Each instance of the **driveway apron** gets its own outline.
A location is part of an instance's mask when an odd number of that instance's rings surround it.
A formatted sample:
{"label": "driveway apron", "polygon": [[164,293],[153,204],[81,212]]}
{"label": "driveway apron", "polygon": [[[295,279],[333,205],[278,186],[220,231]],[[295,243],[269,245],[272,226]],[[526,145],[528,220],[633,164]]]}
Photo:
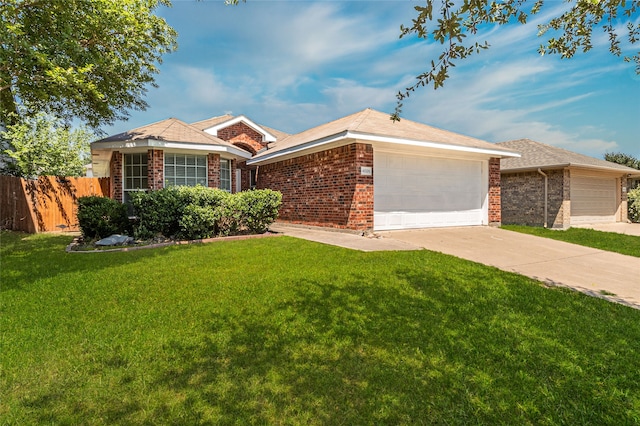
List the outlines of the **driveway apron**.
{"label": "driveway apron", "polygon": [[548,284],[569,287],[588,294],[625,304],[640,309],[640,258],[605,251],[549,239],[491,227],[460,227],[458,228],[435,228],[405,231],[387,231],[378,233],[384,239],[394,239],[419,247],[452,255],[524,275]]}

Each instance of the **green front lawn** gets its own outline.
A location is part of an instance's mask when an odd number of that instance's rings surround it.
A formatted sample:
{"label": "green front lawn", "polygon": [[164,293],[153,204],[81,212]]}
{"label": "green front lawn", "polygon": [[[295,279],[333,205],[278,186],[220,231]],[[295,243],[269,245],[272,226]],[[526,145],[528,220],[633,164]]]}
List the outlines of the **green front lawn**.
{"label": "green front lawn", "polygon": [[502,228],[508,230],[549,238],[566,242],[618,253],[636,257],[640,257],[640,237],[610,232],[606,232],[583,228],[570,228],[566,230],[554,230],[537,227],[514,225],[503,225]]}
{"label": "green front lawn", "polygon": [[50,235],[28,236],[3,232],[0,251],[1,317],[0,424],[413,424],[634,424],[640,421],[640,311],[567,290],[546,288],[531,279],[437,253],[426,251],[362,253],[286,237],[224,242],[119,253],[66,254],[62,251],[70,238]]}

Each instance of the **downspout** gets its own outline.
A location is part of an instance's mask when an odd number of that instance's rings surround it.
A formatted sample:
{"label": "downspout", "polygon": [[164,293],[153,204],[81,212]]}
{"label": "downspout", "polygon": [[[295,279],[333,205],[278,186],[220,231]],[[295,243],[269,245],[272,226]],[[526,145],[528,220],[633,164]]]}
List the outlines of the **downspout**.
{"label": "downspout", "polygon": [[548,207],[548,175],[543,172],[540,168],[538,168],[537,172],[543,176],[544,176],[544,228],[548,227],[547,219],[548,213],[547,215]]}

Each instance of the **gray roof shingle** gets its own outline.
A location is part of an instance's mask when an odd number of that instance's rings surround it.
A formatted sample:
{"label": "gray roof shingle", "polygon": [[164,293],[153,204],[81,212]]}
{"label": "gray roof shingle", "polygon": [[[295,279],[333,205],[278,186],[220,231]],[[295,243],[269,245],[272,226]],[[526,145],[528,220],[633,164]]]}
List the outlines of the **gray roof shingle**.
{"label": "gray roof shingle", "polygon": [[124,132],[99,140],[93,143],[110,142],[119,142],[141,140],[152,140],[212,145],[221,145],[230,147],[239,148],[221,139],[206,133],[195,127],[175,118],[170,118],[165,120],[144,126]]}
{"label": "gray roof shingle", "polygon": [[629,167],[584,155],[528,139],[520,139],[497,143],[496,145],[513,150],[521,154],[521,158],[503,158],[501,161],[501,171],[505,171],[528,170],[540,168],[561,168],[573,166],[604,170],[626,172],[632,174],[640,174],[640,171]]}
{"label": "gray roof shingle", "polygon": [[398,122],[391,121],[389,114],[367,108],[367,109],[296,134],[270,145],[270,149],[258,154],[255,159],[278,152],[350,131],[370,135],[418,141],[433,142],[442,144],[501,151],[508,153],[514,153],[507,147],[499,147],[494,144],[478,139],[404,119]]}

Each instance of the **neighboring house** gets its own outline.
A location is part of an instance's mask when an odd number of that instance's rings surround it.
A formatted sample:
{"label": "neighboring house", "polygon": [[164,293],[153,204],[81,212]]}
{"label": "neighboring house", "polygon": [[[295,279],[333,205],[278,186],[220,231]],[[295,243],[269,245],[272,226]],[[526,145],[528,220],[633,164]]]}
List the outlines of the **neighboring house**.
{"label": "neighboring house", "polygon": [[292,136],[257,124],[246,117],[221,116],[191,124],[170,119],[94,142],[92,146],[94,175],[111,177],[112,197],[126,201],[128,192],[181,184],[215,187],[234,192],[255,187],[282,191],[283,199],[279,219],[292,223],[356,230],[377,230],[451,226],[499,225],[501,221],[500,184],[500,159],[519,155],[508,148],[407,120],[391,122],[389,114],[368,109]]}
{"label": "neighboring house", "polygon": [[627,222],[627,201],[628,179],[632,177],[640,177],[640,171],[621,165],[587,156],[527,139],[520,139],[496,144],[497,146],[514,150],[521,154],[521,158],[505,158],[501,161],[502,209],[502,223],[566,229],[573,225],[589,223]]}

